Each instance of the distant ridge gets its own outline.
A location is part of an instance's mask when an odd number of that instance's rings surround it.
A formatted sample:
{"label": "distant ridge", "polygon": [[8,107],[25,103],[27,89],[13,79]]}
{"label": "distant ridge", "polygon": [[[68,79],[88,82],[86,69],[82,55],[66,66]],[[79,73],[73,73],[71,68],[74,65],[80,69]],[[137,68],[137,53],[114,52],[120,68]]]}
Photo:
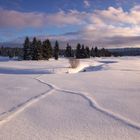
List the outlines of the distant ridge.
{"label": "distant ridge", "polygon": [[117,56],[140,56],[140,48],[110,48],[112,49],[108,49],[111,53]]}
{"label": "distant ridge", "polygon": [[14,43],[2,42],[4,43],[0,43],[0,47],[2,47],[3,45],[3,47],[16,48],[22,48],[23,47],[23,43]]}

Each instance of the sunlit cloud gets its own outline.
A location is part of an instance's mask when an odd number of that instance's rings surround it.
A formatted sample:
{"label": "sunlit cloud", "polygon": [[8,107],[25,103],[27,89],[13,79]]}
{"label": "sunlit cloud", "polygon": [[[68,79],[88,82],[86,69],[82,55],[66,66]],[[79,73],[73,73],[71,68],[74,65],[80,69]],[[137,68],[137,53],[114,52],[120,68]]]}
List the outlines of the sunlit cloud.
{"label": "sunlit cloud", "polygon": [[35,12],[21,12],[13,10],[10,10],[0,9],[0,18],[1,16],[0,24],[0,28],[7,27],[17,27],[21,28],[30,27],[36,27],[53,26],[58,26],[73,25],[77,24],[78,25],[84,23],[84,19],[85,19],[88,13],[83,12],[79,12],[75,10],[71,10],[67,12],[62,11],[56,12],[58,13],[51,14]]}
{"label": "sunlit cloud", "polygon": [[12,27],[16,28],[17,27],[23,28],[28,27],[38,27],[43,25],[44,23],[44,18],[43,14],[31,12],[30,13],[26,13],[13,10],[10,10],[0,9],[0,19],[1,17],[0,24],[0,28]]}
{"label": "sunlit cloud", "polygon": [[[132,45],[133,42],[134,46],[140,42],[135,40],[139,39],[140,33],[140,5],[138,5],[133,7],[128,11],[124,11],[122,7],[116,8],[112,7],[108,7],[108,9],[102,10],[95,10],[92,12],[83,12],[75,10],[70,10],[66,11],[60,10],[59,12],[53,13],[47,14],[49,13],[37,12],[21,12],[13,10],[0,9],[0,18],[1,16],[0,24],[0,28],[23,28],[21,29],[26,28],[32,27],[33,28],[54,27],[58,27],[63,30],[64,26],[68,27],[81,25],[81,29],[80,30],[76,32],[72,32],[62,35],[55,36],[55,38],[67,40],[75,40],[73,39],[82,40],[89,40],[96,43],[100,44],[104,43],[109,45],[113,45],[113,41],[111,40],[115,40],[114,41],[115,46],[118,40],[118,42],[119,46],[122,42],[123,46],[125,44],[131,40],[131,43],[127,43]],[[123,43],[122,39],[126,40]],[[116,42],[115,38],[118,38]],[[54,37],[49,36],[52,38]]]}

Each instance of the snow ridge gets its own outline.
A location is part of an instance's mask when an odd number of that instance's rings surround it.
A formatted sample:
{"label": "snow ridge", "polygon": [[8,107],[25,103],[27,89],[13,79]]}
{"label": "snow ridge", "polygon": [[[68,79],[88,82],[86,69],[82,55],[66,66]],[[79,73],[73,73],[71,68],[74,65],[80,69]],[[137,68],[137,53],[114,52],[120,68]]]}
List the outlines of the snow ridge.
{"label": "snow ridge", "polygon": [[140,124],[136,123],[133,121],[120,115],[120,114],[115,113],[109,110],[104,108],[97,103],[95,99],[88,94],[89,93],[73,91],[60,88],[52,84],[48,83],[47,83],[40,78],[44,76],[42,75],[39,76],[35,78],[34,79],[41,83],[46,85],[50,87],[50,90],[47,90],[47,91],[33,97],[32,97],[25,102],[20,104],[15,107],[12,108],[6,112],[1,113],[0,116],[0,125],[1,125],[9,121],[30,106],[44,98],[51,94],[55,91],[66,92],[64,93],[74,94],[80,96],[86,100],[87,100],[91,108],[95,109],[103,114],[108,116],[128,126],[137,130],[140,130]]}
{"label": "snow ridge", "polygon": [[122,116],[119,114],[113,112],[109,110],[104,108],[97,103],[95,99],[92,98],[94,97],[89,96],[89,94],[84,92],[80,92],[68,90],[56,87],[55,85],[48,83],[47,83],[40,79],[42,76],[39,77],[35,79],[39,81],[44,84],[45,84],[51,88],[57,91],[64,92],[71,94],[75,94],[80,96],[89,102],[90,107],[91,107],[104,114],[105,115],[106,115],[126,125],[137,130],[140,130],[140,124],[137,123],[127,118]]}
{"label": "snow ridge", "polygon": [[0,125],[1,125],[9,121],[23,111],[27,108],[34,104],[35,103],[39,101],[43,98],[44,98],[49,95],[53,93],[52,92],[55,90],[51,88],[51,89],[44,92],[40,94],[33,97],[32,97],[26,101],[17,105],[18,106],[13,107],[7,111],[0,114]]}

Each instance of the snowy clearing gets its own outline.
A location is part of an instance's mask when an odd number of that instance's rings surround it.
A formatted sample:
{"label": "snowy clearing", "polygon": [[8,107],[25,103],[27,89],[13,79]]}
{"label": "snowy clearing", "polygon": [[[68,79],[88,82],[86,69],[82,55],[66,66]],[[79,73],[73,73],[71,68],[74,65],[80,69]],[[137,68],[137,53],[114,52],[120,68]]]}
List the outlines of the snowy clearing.
{"label": "snowy clearing", "polygon": [[139,109],[140,103],[140,57],[129,57],[115,58],[97,58],[81,60],[79,67],[75,69],[71,69],[68,60],[64,59],[45,61],[12,61],[0,57],[0,140],[32,140],[57,140],[94,140],[92,139],[101,140],[140,140],[140,113]]}

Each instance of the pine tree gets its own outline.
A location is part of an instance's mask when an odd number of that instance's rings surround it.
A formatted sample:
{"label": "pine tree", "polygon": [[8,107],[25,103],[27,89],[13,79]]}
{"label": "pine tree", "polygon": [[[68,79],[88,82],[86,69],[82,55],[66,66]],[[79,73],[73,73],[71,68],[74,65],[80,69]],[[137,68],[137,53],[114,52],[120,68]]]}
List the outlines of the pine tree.
{"label": "pine tree", "polygon": [[32,43],[31,42],[32,54],[32,60],[38,60],[37,57],[37,41],[36,37],[34,37]]}
{"label": "pine tree", "polygon": [[82,45],[80,56],[80,58],[86,58],[86,53],[84,45]]}
{"label": "pine tree", "polygon": [[88,46],[87,46],[85,50],[86,58],[90,58],[90,50]]}
{"label": "pine tree", "polygon": [[44,59],[49,60],[50,57],[51,59],[52,55],[52,47],[50,41],[48,39],[43,42],[43,46],[42,51],[43,49],[43,54],[42,54]]}
{"label": "pine tree", "polygon": [[53,56],[53,51],[52,46],[50,41],[48,40],[49,53],[49,58],[52,58]]}
{"label": "pine tree", "polygon": [[96,45],[95,50],[95,56],[98,57],[99,57],[99,51]]}
{"label": "pine tree", "polygon": [[81,45],[82,44],[78,43],[76,49],[76,58],[81,58]]}
{"label": "pine tree", "polygon": [[40,40],[37,41],[36,56],[36,60],[42,60],[43,59],[42,52],[42,44]]}
{"label": "pine tree", "polygon": [[90,52],[90,55],[93,57],[95,57],[95,54],[93,46]]}
{"label": "pine tree", "polygon": [[30,41],[28,37],[26,37],[25,41],[23,47],[24,45],[23,52],[23,59],[26,60],[31,60],[32,59],[31,52],[31,48]]}
{"label": "pine tree", "polygon": [[59,50],[59,46],[58,41],[55,42],[54,51],[54,56],[55,60],[58,60]]}
{"label": "pine tree", "polygon": [[73,51],[70,45],[68,43],[67,45],[65,53],[65,56],[68,57],[73,57],[74,56]]}

